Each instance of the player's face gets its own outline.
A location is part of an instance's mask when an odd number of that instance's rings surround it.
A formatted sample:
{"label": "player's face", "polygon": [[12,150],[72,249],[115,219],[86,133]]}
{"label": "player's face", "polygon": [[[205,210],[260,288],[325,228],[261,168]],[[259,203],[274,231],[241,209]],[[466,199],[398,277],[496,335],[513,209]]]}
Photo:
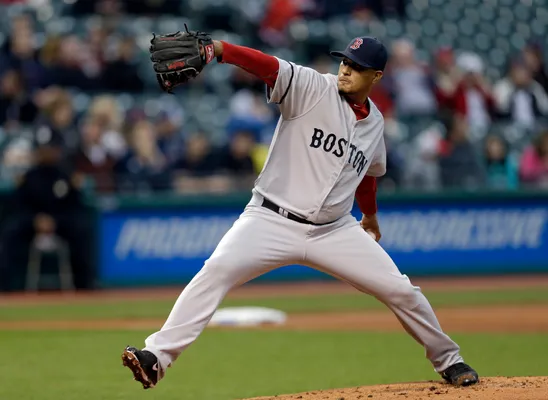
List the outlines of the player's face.
{"label": "player's face", "polygon": [[361,93],[366,93],[368,94],[374,84],[378,82],[382,77],[383,73],[380,71],[369,68],[365,68],[355,63],[351,60],[345,57],[340,63],[338,75],[338,89],[341,94],[349,95]]}

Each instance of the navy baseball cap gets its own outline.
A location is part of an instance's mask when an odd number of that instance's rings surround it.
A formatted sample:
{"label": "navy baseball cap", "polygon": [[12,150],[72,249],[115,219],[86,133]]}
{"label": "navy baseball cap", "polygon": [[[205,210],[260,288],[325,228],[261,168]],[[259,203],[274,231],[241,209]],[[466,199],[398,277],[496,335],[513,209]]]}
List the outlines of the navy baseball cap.
{"label": "navy baseball cap", "polygon": [[364,36],[355,38],[350,42],[344,51],[333,51],[329,53],[336,57],[345,57],[351,60],[357,64],[365,68],[371,68],[382,71],[384,70],[388,59],[388,53],[386,47],[378,39],[373,37]]}

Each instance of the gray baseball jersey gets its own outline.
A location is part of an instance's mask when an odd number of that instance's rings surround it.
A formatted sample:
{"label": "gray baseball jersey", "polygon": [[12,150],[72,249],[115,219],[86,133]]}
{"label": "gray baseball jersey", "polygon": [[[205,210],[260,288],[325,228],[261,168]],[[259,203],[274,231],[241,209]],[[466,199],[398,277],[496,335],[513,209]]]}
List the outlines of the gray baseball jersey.
{"label": "gray baseball jersey", "polygon": [[385,173],[386,155],[383,135],[385,119],[370,99],[370,112],[367,118],[357,121],[355,114],[348,102],[338,93],[337,76],[330,74],[321,74],[310,68],[279,60],[280,66],[276,83],[266,96],[269,102],[279,104],[281,113],[264,167],[256,182],[254,190],[286,210],[315,223],[323,223],[333,221],[350,212],[354,202],[354,194],[364,175],[380,176]]}

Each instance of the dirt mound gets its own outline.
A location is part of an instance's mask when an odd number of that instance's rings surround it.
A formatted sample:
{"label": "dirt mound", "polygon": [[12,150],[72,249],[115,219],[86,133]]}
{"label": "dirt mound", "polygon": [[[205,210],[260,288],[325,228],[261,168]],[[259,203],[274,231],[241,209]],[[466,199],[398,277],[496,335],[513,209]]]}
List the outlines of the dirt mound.
{"label": "dirt mound", "polygon": [[478,385],[465,388],[455,388],[447,384],[436,381],[360,387],[322,391],[314,391],[290,395],[285,395],[257,398],[248,400],[355,400],[376,400],[393,399],[426,400],[548,400],[548,377],[491,377],[482,379]]}

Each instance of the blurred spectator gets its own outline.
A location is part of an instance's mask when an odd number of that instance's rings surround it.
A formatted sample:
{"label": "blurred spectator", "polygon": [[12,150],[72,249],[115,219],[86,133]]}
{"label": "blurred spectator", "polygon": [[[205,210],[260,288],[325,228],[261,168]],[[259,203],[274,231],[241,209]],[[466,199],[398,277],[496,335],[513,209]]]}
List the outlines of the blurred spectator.
{"label": "blurred spectator", "polygon": [[0,127],[7,122],[29,124],[35,121],[38,114],[38,109],[37,107],[24,89],[24,84],[20,73],[15,70],[10,70],[0,77]]}
{"label": "blurred spectator", "polygon": [[[175,166],[175,175],[174,186],[177,191],[183,193],[218,192],[241,190],[243,185],[248,190],[250,182],[245,180],[245,176],[249,176],[249,160],[247,150],[250,146],[251,136],[241,135],[224,151],[215,148],[205,134],[199,132],[187,137],[184,155]],[[232,168],[242,174],[235,177],[226,174]]]}
{"label": "blurred spectator", "polygon": [[385,141],[387,153],[386,164],[386,174],[378,179],[378,188],[381,190],[391,191],[395,190],[403,184],[403,178],[404,158],[398,148],[398,146],[385,136]]}
{"label": "blurred spectator", "polygon": [[59,54],[61,47],[62,38],[59,36],[48,36],[45,41],[44,45],[42,47],[39,52],[39,59],[43,66],[47,69],[52,67],[57,64],[59,58]]}
{"label": "blurred spectator", "polygon": [[130,147],[128,153],[116,164],[115,169],[118,190],[125,192],[129,191],[137,193],[142,192],[166,191],[171,189],[171,172],[169,171],[167,161],[161,152],[157,144],[155,128],[150,122],[144,121],[138,121],[130,127],[128,134]]}
{"label": "blurred spectator", "polygon": [[266,124],[273,118],[273,112],[266,103],[264,95],[264,92],[257,92],[247,89],[242,89],[233,95],[230,101],[230,110],[233,117],[238,120],[254,121],[258,124]]}
{"label": "blurred spectator", "polygon": [[426,129],[422,131],[411,141],[411,145],[408,152],[407,163],[405,170],[405,186],[413,190],[425,190],[430,191],[439,189],[441,186],[441,182],[439,162],[441,148],[445,130],[440,123],[436,122]]}
{"label": "blurred spectator", "polygon": [[12,22],[12,27],[6,49],[8,62],[9,66],[22,74],[24,81],[24,86],[31,92],[44,86],[47,82],[47,77],[45,69],[39,60],[36,41],[31,19],[28,15],[21,15],[14,18]]}
{"label": "blurred spectator", "polygon": [[523,59],[516,59],[511,61],[510,68],[507,76],[495,84],[494,94],[496,109],[500,117],[508,119],[517,125],[527,128],[534,128],[536,118],[544,116],[548,116],[548,96],[540,84],[534,80],[531,72],[525,63]]}
{"label": "blurred spectator", "polygon": [[548,188],[548,131],[545,131],[529,146],[524,150],[520,163],[520,177],[524,184],[543,188]]}
{"label": "blurred spectator", "polygon": [[39,124],[45,124],[63,136],[63,141],[68,150],[71,151],[77,147],[78,143],[78,136],[75,125],[75,114],[72,102],[72,98],[68,92],[64,91],[59,91],[57,92],[52,92],[50,97],[42,103],[41,116],[39,120]]}
{"label": "blurred spectator", "polygon": [[271,46],[275,47],[287,45],[289,44],[286,34],[286,28],[292,21],[301,15],[300,0],[269,0],[263,18],[260,24],[259,34],[262,40]]}
{"label": "blurred spectator", "polygon": [[384,85],[374,85],[370,94],[370,98],[381,112],[386,120],[394,117],[394,104],[389,92]]}
{"label": "blurred spectator", "polygon": [[548,94],[548,71],[545,64],[543,56],[542,48],[540,43],[529,43],[524,49],[523,54],[524,60],[526,64],[530,69],[532,71],[533,77],[544,89]]}
{"label": "blurred spectator", "polygon": [[231,175],[236,175],[240,178],[243,179],[251,177],[254,179],[256,175],[252,155],[253,150],[256,144],[256,136],[254,133],[246,131],[237,131],[232,137],[228,145],[221,150],[221,158],[220,167]]}
{"label": "blurred spectator", "polygon": [[74,157],[74,168],[80,173],[84,174],[84,176],[92,180],[94,188],[101,193],[115,191],[114,168],[116,160],[105,147],[102,140],[103,135],[106,128],[104,120],[96,117],[88,117],[83,123],[81,129],[81,143]]}
{"label": "blurred spectator", "polygon": [[485,174],[475,149],[468,137],[468,124],[465,118],[460,115],[456,114],[444,118],[444,124],[446,128],[445,138],[441,141],[440,156],[440,162],[441,183],[444,188],[459,188],[476,189],[485,183]]}
{"label": "blurred spectator", "polygon": [[105,89],[114,91],[135,92],[141,92],[144,88],[144,83],[138,72],[137,60],[135,55],[136,49],[135,39],[130,37],[125,37],[118,43],[116,55],[113,60],[108,62],[104,71],[103,80]]}
{"label": "blurred spectator", "polygon": [[109,32],[100,23],[96,23],[88,28],[87,34],[84,40],[86,47],[86,57],[87,59],[86,66],[90,65],[97,72],[101,72],[104,66],[106,57],[105,53],[108,51],[110,43],[109,38]]}
{"label": "blurred spectator", "polygon": [[395,99],[396,111],[400,117],[421,116],[428,116],[433,115],[436,111],[437,105],[434,93],[434,83],[427,68],[418,61],[415,57],[415,48],[412,42],[405,39],[399,39],[394,42],[392,46],[392,53],[388,70],[387,71],[387,76],[390,87]]}
{"label": "blurred spectator", "polygon": [[323,54],[316,57],[312,62],[310,67],[318,72],[322,74],[333,73],[337,74],[337,65],[333,62],[333,58],[330,57],[324,54]]}
{"label": "blurred spectator", "polygon": [[494,112],[494,100],[491,93],[491,88],[487,82],[484,74],[484,67],[482,59],[476,53],[462,53],[457,59],[457,64],[463,75],[453,93],[451,100],[454,112],[466,116],[469,126],[472,131],[486,132],[491,123],[491,116]]}
{"label": "blurred spectator", "polygon": [[73,270],[75,287],[79,289],[93,289],[95,276],[92,259],[93,240],[92,224],[83,202],[79,187],[79,181],[67,173],[61,166],[63,142],[62,136],[45,125],[36,130],[34,154],[36,165],[25,173],[16,188],[13,201],[14,209],[10,210],[10,219],[2,226],[1,241],[1,265],[9,267],[3,271],[6,276],[0,282],[5,285],[4,290],[23,289],[22,282],[26,269],[28,254],[28,248],[32,240],[37,237],[45,241],[52,235],[56,235],[64,239],[69,244],[71,263]]}
{"label": "blurred spectator", "polygon": [[184,155],[175,166],[175,170],[181,172],[185,175],[196,177],[202,177],[212,175],[218,171],[220,166],[220,161],[207,136],[203,133],[194,133],[187,138],[185,145],[185,151]]}
{"label": "blurred spectator", "polygon": [[235,132],[242,131],[252,132],[255,136],[256,142],[266,142],[270,143],[270,140],[277,122],[277,113],[275,109],[267,104],[264,97],[264,91],[261,93],[255,92],[248,89],[243,89],[233,95],[230,102],[230,110],[231,114],[226,126],[226,133],[230,138]]}
{"label": "blurred spectator", "polygon": [[170,107],[167,104],[163,110],[156,118],[155,124],[157,133],[157,143],[171,168],[180,158],[184,149],[184,140],[182,127],[183,119],[183,113],[180,107],[174,106]]}
{"label": "blurred spectator", "polygon": [[509,153],[509,148],[507,143],[501,136],[492,134],[486,138],[484,145],[484,154],[486,169],[487,184],[490,189],[513,189],[517,188],[519,184],[518,173],[518,164],[513,155]]}
{"label": "blurred spectator", "polygon": [[0,179],[5,182],[13,183],[19,177],[25,173],[32,165],[32,142],[26,138],[20,136],[12,138],[3,150],[2,158],[0,168]]}
{"label": "blurred spectator", "polygon": [[434,75],[435,87],[435,95],[440,108],[447,112],[454,109],[453,98],[458,85],[461,79],[461,74],[456,64],[453,50],[448,47],[441,47],[436,53],[434,57],[435,69]]}
{"label": "blurred spectator", "polygon": [[95,90],[100,87],[100,67],[95,60],[91,58],[87,48],[79,37],[75,35],[68,35],[59,39],[55,38],[51,39],[52,43],[50,43],[51,49],[48,53],[48,66],[49,80],[61,86],[66,87],[76,88],[84,90]]}
{"label": "blurred spectator", "polygon": [[122,128],[123,114],[119,104],[114,97],[107,95],[102,95],[94,98],[90,106],[87,114],[90,118],[97,119],[104,129],[101,138],[101,143],[110,156],[116,159],[123,157],[126,153],[127,149],[127,143],[121,132]]}

